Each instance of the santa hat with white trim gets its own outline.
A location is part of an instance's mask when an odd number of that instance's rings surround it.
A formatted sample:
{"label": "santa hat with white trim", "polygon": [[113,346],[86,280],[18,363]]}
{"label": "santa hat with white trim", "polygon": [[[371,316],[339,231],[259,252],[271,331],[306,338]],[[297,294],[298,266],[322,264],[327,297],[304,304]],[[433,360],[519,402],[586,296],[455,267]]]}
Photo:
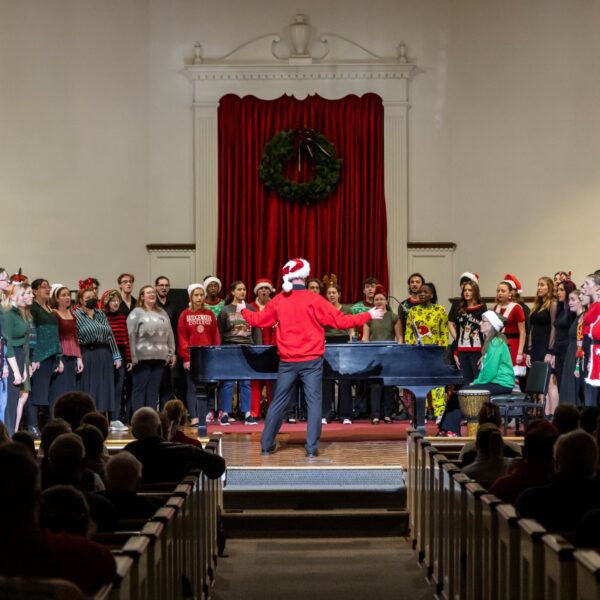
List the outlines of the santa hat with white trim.
{"label": "santa hat with white trim", "polygon": [[459,281],[462,281],[463,279],[467,279],[475,283],[478,283],[479,277],[478,273],[472,272],[465,272],[460,276]]}
{"label": "santa hat with white trim", "polygon": [[518,293],[522,293],[522,286],[521,282],[517,278],[517,277],[511,274],[507,273],[503,278],[503,282],[506,282],[512,289]]}
{"label": "santa hat with white trim", "polygon": [[205,286],[199,283],[193,283],[188,286],[187,290],[188,292],[188,296],[192,297],[191,296],[194,290],[198,289],[202,289],[205,290]]}
{"label": "santa hat with white trim", "polygon": [[293,286],[291,282],[294,279],[305,279],[309,277],[310,273],[310,265],[308,261],[302,258],[295,258],[287,262],[282,269],[282,273],[283,283],[282,288],[284,292],[288,292],[292,290]]}
{"label": "santa hat with white trim", "polygon": [[272,283],[270,279],[265,278],[262,278],[258,279],[255,286],[254,287],[254,294],[256,295],[258,290],[263,287],[265,287],[269,288],[271,292],[274,292],[275,290]]}
{"label": "santa hat with white trim", "polygon": [[203,285],[205,289],[206,290],[211,283],[215,283],[218,285],[219,291],[220,292],[222,288],[222,284],[220,280],[217,277],[213,276],[207,276],[203,281]]}

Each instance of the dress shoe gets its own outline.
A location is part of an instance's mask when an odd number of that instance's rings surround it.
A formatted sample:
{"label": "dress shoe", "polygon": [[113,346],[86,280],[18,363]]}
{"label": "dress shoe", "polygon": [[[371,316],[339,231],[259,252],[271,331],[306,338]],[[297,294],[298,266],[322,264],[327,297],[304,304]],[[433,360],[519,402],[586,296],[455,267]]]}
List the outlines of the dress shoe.
{"label": "dress shoe", "polygon": [[306,457],[309,458],[317,458],[315,457],[319,456],[319,451],[320,450],[316,449],[312,451],[306,451]]}
{"label": "dress shoe", "polygon": [[267,456],[276,452],[277,450],[277,445],[275,444],[268,449],[261,449],[261,455],[263,456]]}

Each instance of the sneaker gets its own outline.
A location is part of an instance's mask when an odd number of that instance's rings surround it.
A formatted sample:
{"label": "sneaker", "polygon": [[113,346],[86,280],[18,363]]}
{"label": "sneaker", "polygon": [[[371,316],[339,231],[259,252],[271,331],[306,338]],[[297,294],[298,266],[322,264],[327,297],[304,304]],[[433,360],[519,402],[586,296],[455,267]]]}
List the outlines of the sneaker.
{"label": "sneaker", "polygon": [[255,418],[250,415],[246,417],[245,418],[245,422],[244,420],[245,425],[258,425],[258,423]]}
{"label": "sneaker", "polygon": [[206,421],[207,423],[211,423],[214,422],[215,418],[215,416],[214,411],[209,411],[206,416]]}
{"label": "sneaker", "polygon": [[228,416],[229,423],[234,423],[236,422],[236,418],[232,416]]}
{"label": "sneaker", "polygon": [[352,425],[352,420],[345,418],[342,422],[343,425]]}
{"label": "sneaker", "polygon": [[327,425],[328,423],[327,419],[326,418],[322,418],[322,422],[321,420],[322,425]]}
{"label": "sneaker", "polygon": [[121,422],[120,420],[115,420],[117,421],[111,421],[109,426],[109,430],[115,432],[124,432],[128,431],[128,427]]}
{"label": "sneaker", "polygon": [[229,417],[227,413],[223,413],[220,417],[219,421],[221,425],[227,426],[230,424]]}
{"label": "sneaker", "polygon": [[291,424],[295,424],[297,422],[295,417],[289,417],[287,420],[288,423]]}

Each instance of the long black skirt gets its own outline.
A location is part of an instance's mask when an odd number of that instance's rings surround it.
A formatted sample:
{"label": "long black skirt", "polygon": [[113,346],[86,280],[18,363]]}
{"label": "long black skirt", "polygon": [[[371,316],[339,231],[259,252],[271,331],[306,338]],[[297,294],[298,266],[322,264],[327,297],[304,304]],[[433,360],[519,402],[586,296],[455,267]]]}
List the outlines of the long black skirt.
{"label": "long black skirt", "polygon": [[50,403],[50,392],[51,380],[57,363],[55,354],[40,362],[40,367],[36,370],[31,379],[31,390],[28,402],[36,406],[48,406]]}
{"label": "long black skirt", "polygon": [[90,395],[95,402],[96,410],[103,412],[111,412],[115,410],[114,384],[114,368],[112,355],[110,349],[107,345],[81,346],[82,359],[84,367],[82,372],[79,376],[78,386],[80,391],[84,392]]}
{"label": "long black skirt", "polygon": [[50,403],[52,407],[57,399],[65,393],[78,391],[76,365],[77,358],[73,356],[63,356],[62,360],[64,368],[62,373],[54,373],[51,381],[50,390]]}

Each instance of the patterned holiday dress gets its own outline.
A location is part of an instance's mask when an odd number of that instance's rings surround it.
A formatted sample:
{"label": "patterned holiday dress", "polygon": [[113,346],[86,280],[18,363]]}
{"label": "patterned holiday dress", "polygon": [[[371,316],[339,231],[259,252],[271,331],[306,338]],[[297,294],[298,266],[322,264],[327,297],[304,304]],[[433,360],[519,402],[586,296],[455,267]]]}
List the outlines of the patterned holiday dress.
{"label": "patterned holiday dress", "polygon": [[[446,311],[443,306],[436,304],[431,304],[427,306],[418,305],[409,310],[406,323],[405,336],[405,343],[414,345],[421,341],[423,345],[435,345],[447,347],[449,342],[448,329],[448,317]],[[435,418],[439,417],[443,414],[445,407],[445,387],[439,387],[431,390],[432,405]],[[415,331],[418,332],[418,340]]]}

